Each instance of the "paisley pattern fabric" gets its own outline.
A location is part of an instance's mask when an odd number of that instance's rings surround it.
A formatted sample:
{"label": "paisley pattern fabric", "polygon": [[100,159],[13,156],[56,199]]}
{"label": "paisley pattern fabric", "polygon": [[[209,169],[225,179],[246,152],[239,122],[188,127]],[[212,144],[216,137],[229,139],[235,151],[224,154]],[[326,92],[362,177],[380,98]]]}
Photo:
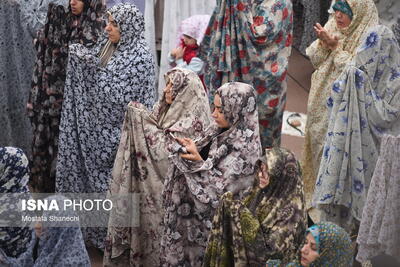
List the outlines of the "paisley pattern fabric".
{"label": "paisley pattern fabric", "polygon": [[335,222],[350,232],[353,219],[361,220],[363,208],[367,198],[368,190],[377,159],[379,155],[380,141],[383,134],[400,134],[400,49],[394,36],[390,29],[385,26],[376,26],[369,29],[362,38],[362,42],[353,60],[334,83],[332,88],[331,95],[327,100],[328,116],[328,127],[325,139],[324,150],[313,197],[313,204],[323,211],[322,215],[324,220]]}
{"label": "paisley pattern fabric", "polygon": [[380,254],[390,255],[397,259],[400,252],[400,229],[398,223],[400,220],[400,203],[399,199],[400,193],[400,161],[398,160],[400,156],[400,137],[386,135],[382,137],[380,153],[372,179],[369,190],[367,199],[363,211],[362,218],[357,239],[359,245],[356,259],[361,262],[368,260]]}
{"label": "paisley pattern fabric", "polygon": [[174,99],[171,105],[167,104],[164,95],[150,113],[142,104],[130,102],[126,113],[119,146],[114,165],[110,187],[110,196],[134,194],[140,194],[140,203],[132,209],[139,210],[140,222],[138,226],[130,228],[114,227],[121,219],[117,214],[124,214],[123,222],[129,214],[131,214],[133,210],[126,210],[127,206],[116,206],[117,211],[111,213],[105,250],[104,266],[136,266],[160,266],[159,258],[160,244],[162,232],[162,220],[164,216],[161,193],[163,189],[163,184],[168,168],[168,148],[177,142],[168,134],[171,133],[177,137],[187,137],[195,140],[200,138],[211,121],[209,103],[200,80],[195,73],[184,69],[175,68],[165,74],[166,85],[170,80],[173,84],[172,93]]}
{"label": "paisley pattern fabric", "polygon": [[[307,54],[316,69],[312,76],[311,87],[309,94],[307,109],[307,117],[305,142],[302,159],[302,165],[307,207],[311,207],[311,201],[315,183],[318,173],[325,138],[328,126],[328,112],[326,103],[331,93],[332,84],[339,76],[345,67],[353,58],[362,41],[361,37],[367,30],[370,27],[378,24],[378,14],[375,6],[372,0],[359,1],[355,0],[347,0],[353,12],[353,19],[348,27],[343,29],[339,29],[336,24],[335,18],[332,16],[324,27],[330,33],[339,37],[339,45],[334,51],[324,48],[319,40],[314,41],[307,49]],[[314,221],[319,221],[318,217],[313,212],[309,213]]]}
{"label": "paisley pattern fabric", "polygon": [[[60,127],[60,142],[57,169],[56,188],[57,192],[90,193],[107,192],[111,178],[111,173],[121,134],[121,129],[127,105],[131,101],[136,101],[142,103],[148,108],[153,105],[155,92],[154,87],[154,62],[143,36],[144,26],[143,16],[135,6],[126,4],[121,4],[113,7],[109,11],[120,28],[121,38],[113,55],[105,67],[100,67],[100,58],[97,56],[101,46],[89,49],[80,44],[69,45],[69,61]],[[85,240],[90,240],[96,247],[103,248],[106,232],[89,234],[92,229],[88,228]]]}
{"label": "paisley pattern fabric", "polygon": [[50,4],[48,9],[46,25],[38,34],[35,44],[37,55],[32,81],[32,86],[29,97],[27,108],[33,131],[32,151],[31,174],[32,185],[38,192],[54,192],[55,188],[55,167],[57,159],[59,136],[59,129],[62,107],[68,55],[68,45],[72,43],[80,43],[89,46],[95,45],[104,25],[102,17],[104,11],[104,7],[101,0],[84,0],[85,7],[83,12],[78,18],[71,13],[71,7],[66,11],[64,7]]}
{"label": "paisley pattern fabric", "polygon": [[[29,193],[28,183],[29,179],[28,159],[21,149],[12,147],[0,147],[0,222],[4,225],[11,225],[7,220],[12,220],[13,211],[15,210],[15,199],[7,197],[6,193]],[[0,227],[0,248],[7,256],[16,257],[25,252],[30,242],[32,230],[27,227],[18,228],[16,227]],[[29,222],[25,224],[28,226]]]}
{"label": "paisley pattern fabric", "polygon": [[[37,237],[33,231],[32,236],[32,240],[26,252],[15,258],[5,256],[5,254],[0,251],[0,262],[1,266],[12,267],[39,267],[50,266],[73,267],[89,267],[91,266],[89,257],[84,244],[81,231],[78,222],[68,222],[68,227],[65,226],[65,222],[53,222],[49,220],[42,223],[42,232],[40,237]],[[59,218],[63,216],[68,217],[78,216],[72,209],[67,210],[53,211],[44,211],[43,216],[47,218],[54,216]],[[64,207],[63,201],[65,198],[61,196],[51,196],[45,199],[51,201],[56,200],[59,207]],[[33,252],[36,248],[37,252]]]}
{"label": "paisley pattern fabric", "polygon": [[[319,257],[308,266],[313,267],[329,267],[333,266],[338,267],[351,267],[353,263],[353,252],[351,240],[347,232],[342,228],[330,222],[320,222],[307,229],[306,234],[311,233],[316,241]],[[266,265],[268,267],[299,267],[303,266],[298,261],[285,264],[279,260],[269,260]]]}
{"label": "paisley pattern fabric", "polygon": [[26,29],[26,25],[23,22],[23,11],[19,0],[2,0],[0,8],[0,107],[0,146],[15,146],[20,148],[27,153],[30,151],[30,142],[32,138],[32,130],[25,109],[26,103],[28,99],[28,95],[34,62],[34,50],[32,44],[32,38]]}
{"label": "paisley pattern fabric", "polygon": [[263,266],[268,259],[292,259],[296,257],[304,238],[307,223],[301,175],[299,164],[292,153],[282,148],[266,149],[265,159],[268,167],[269,185],[261,190],[257,181],[246,197],[242,200],[233,200],[232,192],[227,192],[221,197],[220,204],[214,217],[213,226],[209,237],[203,266]]}
{"label": "paisley pattern fabric", "polygon": [[288,63],[288,58],[291,52],[293,19],[291,1],[285,0],[219,0],[212,16],[203,41],[200,47],[200,57],[205,63],[205,84],[210,93],[211,103],[216,89],[226,82],[237,81],[251,84],[257,91],[257,103],[259,115],[260,134],[263,147],[279,146],[280,142],[283,112],[286,101],[286,90],[287,86],[286,79]]}
{"label": "paisley pattern fabric", "polygon": [[224,131],[220,128],[212,127],[205,131],[205,137],[195,143],[201,149],[210,144],[208,159],[194,162],[182,159],[177,152],[170,155],[172,167],[170,168],[164,184],[163,199],[163,208],[166,212],[164,218],[164,229],[161,244],[161,266],[201,266],[208,235],[212,225],[211,221],[214,211],[218,206],[220,196],[227,191],[232,192],[234,198],[241,197],[246,189],[253,185],[256,165],[261,153],[255,90],[249,85],[237,82],[232,82],[224,85],[216,91],[221,98],[222,110],[226,120],[231,124],[230,128]]}

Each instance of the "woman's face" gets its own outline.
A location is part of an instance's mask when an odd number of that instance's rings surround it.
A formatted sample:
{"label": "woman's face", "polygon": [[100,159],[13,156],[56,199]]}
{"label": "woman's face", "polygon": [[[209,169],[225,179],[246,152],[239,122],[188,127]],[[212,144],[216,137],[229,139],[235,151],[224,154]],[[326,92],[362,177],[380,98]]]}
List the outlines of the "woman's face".
{"label": "woman's face", "polygon": [[347,14],[343,13],[340,11],[335,11],[335,17],[338,28],[344,28],[348,27],[351,23],[351,19]]}
{"label": "woman's face", "polygon": [[106,32],[108,33],[109,39],[111,42],[115,44],[118,43],[121,37],[120,31],[118,26],[111,15],[109,15],[108,20],[107,26],[105,28]]}
{"label": "woman's face", "polygon": [[167,104],[172,104],[173,100],[172,91],[172,86],[173,86],[172,82],[169,81],[166,87],[164,88],[165,100]]}
{"label": "woman's face", "polygon": [[70,0],[70,4],[72,13],[77,16],[81,14],[82,13],[84,8],[84,4],[83,0]]}
{"label": "woman's face", "polygon": [[185,45],[195,45],[196,43],[196,39],[189,37],[191,36],[183,35],[183,38]]}
{"label": "woman's face", "polygon": [[228,128],[230,127],[229,123],[225,118],[223,113],[222,112],[222,105],[220,96],[217,93],[214,98],[214,110],[212,114],[212,116],[219,128]]}
{"label": "woman's face", "polygon": [[265,163],[261,163],[260,166],[258,173],[259,182],[259,186],[260,188],[264,188],[269,185],[269,180],[268,169]]}
{"label": "woman's face", "polygon": [[303,267],[307,267],[319,257],[319,254],[317,250],[317,247],[315,239],[311,233],[308,233],[306,237],[306,240],[304,245],[301,250],[301,264]]}

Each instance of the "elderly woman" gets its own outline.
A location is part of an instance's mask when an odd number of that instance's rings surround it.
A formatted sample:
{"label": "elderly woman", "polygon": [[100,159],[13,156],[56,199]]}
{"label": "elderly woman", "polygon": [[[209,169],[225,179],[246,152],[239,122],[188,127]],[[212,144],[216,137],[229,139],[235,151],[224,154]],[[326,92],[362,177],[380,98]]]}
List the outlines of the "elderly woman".
{"label": "elderly woman", "polygon": [[[345,67],[352,59],[356,55],[356,50],[362,42],[361,38],[368,28],[378,24],[378,14],[373,0],[357,1],[359,0],[349,0],[345,1],[337,1],[333,7],[335,13],[323,28],[319,23],[314,28],[319,39],[312,43],[307,50],[307,54],[316,69],[312,76],[312,82],[308,100],[308,115],[306,129],[305,143],[302,166],[304,176],[306,203],[308,208],[310,207],[312,195],[314,191],[314,187],[319,168],[325,138],[328,126],[328,115],[326,102],[330,95],[333,82],[337,79]],[[319,221],[319,216],[313,212],[309,213],[313,219]]]}
{"label": "elderly woman", "polygon": [[70,0],[68,11],[62,6],[50,4],[48,9],[46,26],[38,34],[35,45],[37,56],[27,108],[33,131],[31,174],[31,183],[35,190],[41,192],[55,192],[55,170],[57,159],[59,139],[59,129],[63,100],[68,54],[68,44],[79,43],[90,46],[96,43],[103,27],[102,19],[104,8],[102,1],[94,0]]}
{"label": "elderly woman", "polygon": [[205,131],[205,137],[197,141],[187,138],[176,138],[183,147],[179,147],[170,156],[172,165],[164,184],[163,201],[163,207],[166,213],[164,217],[164,231],[161,243],[161,266],[201,266],[214,210],[218,205],[220,196],[227,191],[232,192],[234,198],[241,197],[246,189],[253,186],[256,164],[261,152],[255,91],[251,86],[243,83],[234,82],[225,84],[217,90],[214,100],[215,111],[211,114],[217,125]]}
{"label": "elderly woman", "polygon": [[384,134],[398,135],[400,131],[400,49],[391,30],[385,26],[376,26],[369,29],[362,39],[361,43],[353,60],[334,83],[327,104],[329,115],[327,134],[325,138],[324,151],[315,187],[313,202],[322,212],[322,219],[337,223],[352,234],[351,230],[361,221],[363,208],[367,198],[368,191],[379,153],[381,139]]}
{"label": "elderly woman", "polygon": [[[211,120],[208,100],[200,80],[196,74],[188,69],[174,68],[165,74],[166,87],[163,96],[150,113],[141,103],[130,103],[126,114],[119,147],[113,169],[113,178],[110,185],[110,196],[129,196],[129,194],[138,194],[139,202],[129,210],[124,210],[124,205],[116,206],[110,217],[104,260],[104,266],[160,266],[159,258],[160,242],[162,234],[162,221],[164,214],[161,195],[163,184],[168,168],[168,148],[176,144],[172,136],[199,139],[209,125]],[[133,210],[138,210],[140,218],[139,225],[128,227],[124,225],[118,226],[122,219],[118,217],[122,210],[123,220],[131,214]]]}
{"label": "elderly woman", "polygon": [[[50,221],[49,216],[68,216],[77,215],[71,210],[67,211],[44,211],[42,215],[49,220],[40,224],[36,224],[35,229],[28,227],[22,227],[23,222],[13,221],[8,221],[14,213],[18,213],[18,218],[21,218],[21,212],[15,209],[15,198],[21,199],[26,197],[30,198],[29,190],[27,185],[29,178],[28,160],[25,155],[20,149],[11,147],[0,148],[0,195],[0,216],[2,223],[10,224],[14,227],[0,227],[0,266],[9,267],[30,267],[53,266],[71,266],[90,267],[90,260],[83,242],[82,235],[79,226],[76,222],[65,225]],[[60,200],[60,197],[48,197],[49,200],[53,199]],[[21,227],[15,227],[18,222]],[[19,195],[14,197],[10,193]],[[61,202],[58,207],[62,207]]]}
{"label": "elderly woman", "polygon": [[317,267],[324,266],[347,267],[353,267],[353,252],[351,240],[347,232],[342,228],[330,222],[320,222],[307,229],[304,244],[300,251],[301,258],[297,261],[285,264],[285,263],[279,260],[271,260],[267,262],[266,267],[280,267],[284,266],[289,267]]}
{"label": "elderly woman", "polygon": [[268,259],[278,259],[295,258],[302,242],[307,223],[300,166],[292,153],[282,148],[266,149],[266,155],[261,158],[257,183],[243,200],[232,200],[232,193],[228,192],[222,196],[219,207],[214,218],[213,225],[209,238],[203,266],[263,266]]}
{"label": "elderly woman", "polygon": [[205,83],[212,99],[217,88],[227,82],[236,81],[251,84],[257,91],[257,101],[260,135],[263,149],[280,145],[283,112],[286,101],[286,91],[287,87],[286,78],[288,63],[288,58],[291,52],[293,20],[292,1],[288,0],[259,0],[255,1],[245,0],[219,0],[212,16],[203,41],[200,47],[201,51],[199,56],[205,63]]}
{"label": "elderly woman", "polygon": [[[131,101],[137,101],[150,108],[153,104],[155,94],[154,87],[154,62],[143,36],[144,28],[144,17],[135,6],[127,4],[119,4],[109,10],[108,23],[106,29],[108,36],[108,40],[104,40],[103,46],[89,49],[79,44],[71,45],[63,107],[60,128],[60,143],[57,167],[56,192],[91,193],[99,193],[108,191],[112,168],[121,135],[121,128],[127,105]],[[87,237],[96,247],[103,248],[104,244],[105,230],[104,235],[96,234]]]}

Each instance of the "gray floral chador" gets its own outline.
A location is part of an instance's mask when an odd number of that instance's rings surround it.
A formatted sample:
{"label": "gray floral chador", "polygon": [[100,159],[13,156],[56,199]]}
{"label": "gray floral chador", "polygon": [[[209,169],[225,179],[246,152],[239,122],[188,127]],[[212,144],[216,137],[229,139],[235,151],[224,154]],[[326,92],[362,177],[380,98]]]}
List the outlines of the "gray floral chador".
{"label": "gray floral chador", "polygon": [[[178,137],[200,138],[211,121],[209,105],[201,80],[193,71],[176,68],[166,73],[165,78],[167,84],[170,80],[173,84],[172,91],[174,99],[171,105],[167,104],[164,96],[155,106],[152,112],[148,112],[144,106],[138,103],[129,104],[125,119],[120,142],[113,170],[113,179],[110,185],[110,196],[126,196],[130,194],[138,194],[141,202],[131,208],[139,212],[140,220],[138,227],[116,227],[121,220],[125,220],[132,212],[127,206],[119,205],[111,212],[109,226],[105,249],[104,266],[133,266],[159,266],[159,254],[162,231],[162,221],[164,214],[161,194],[163,187],[163,182],[168,169],[168,147],[176,143],[168,133],[171,132]],[[118,215],[123,214],[121,219]]]}
{"label": "gray floral chador", "polygon": [[240,197],[245,190],[253,185],[256,163],[261,153],[261,147],[258,124],[258,115],[256,105],[256,95],[252,86],[238,82],[232,82],[224,85],[215,92],[221,97],[222,111],[226,120],[231,124],[230,128],[225,130],[213,128],[208,129],[204,138],[195,143],[200,150],[210,144],[208,156],[204,161],[191,162],[180,158],[178,153],[171,154],[170,158],[173,165],[170,169],[164,185],[163,200],[163,207],[166,213],[164,217],[164,231],[161,243],[161,266],[201,266],[208,236],[212,223],[212,216],[219,203],[220,196],[227,191],[231,191],[234,197]]}
{"label": "gray floral chador", "polygon": [[[79,44],[71,45],[69,51],[69,61],[60,127],[59,152],[57,165],[56,186],[57,192],[89,193],[98,192],[106,192],[109,186],[113,164],[118,147],[125,110],[130,101],[137,101],[148,107],[153,106],[154,96],[154,62],[143,36],[144,28],[144,18],[135,6],[122,4],[113,7],[109,11],[121,30],[121,38],[114,53],[105,67],[100,67],[100,60],[96,53],[101,49],[89,49]],[[98,247],[103,247],[103,241],[99,233],[88,238]]]}
{"label": "gray floral chador", "polygon": [[16,0],[1,0],[0,9],[0,146],[15,146],[23,149],[25,153],[30,152],[30,142],[32,138],[32,130],[25,109],[29,94],[30,83],[34,61],[34,51],[32,43],[32,39],[25,27],[25,24],[21,21],[22,13],[20,1]]}

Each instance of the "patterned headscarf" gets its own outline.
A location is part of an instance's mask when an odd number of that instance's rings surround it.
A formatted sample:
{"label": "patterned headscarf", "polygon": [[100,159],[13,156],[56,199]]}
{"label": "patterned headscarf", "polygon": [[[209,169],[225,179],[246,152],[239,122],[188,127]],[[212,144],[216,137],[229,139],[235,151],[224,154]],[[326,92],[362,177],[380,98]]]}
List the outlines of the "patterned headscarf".
{"label": "patterned headscarf", "polygon": [[[0,193],[5,195],[0,196],[0,220],[2,223],[6,223],[9,216],[13,216],[15,214],[9,214],[9,211],[13,212],[15,209],[15,199],[11,203],[9,197],[5,194],[15,193],[29,193],[28,184],[29,179],[28,160],[24,153],[21,149],[10,147],[0,148]],[[25,251],[31,239],[31,229],[27,227],[23,228],[13,227],[0,227],[0,250],[2,250],[9,256],[16,257]]]}
{"label": "patterned headscarf", "polygon": [[349,5],[346,1],[338,1],[332,6],[333,10],[343,12],[341,13],[347,14],[350,18],[351,20],[353,17],[353,13],[350,6]]}
{"label": "patterned headscarf", "polygon": [[328,222],[320,222],[311,227],[307,231],[307,233],[311,233],[317,242],[317,246],[319,257],[315,261],[311,263],[310,267],[324,266],[347,267],[352,266],[353,260],[353,252],[351,240],[348,234],[344,229],[340,227],[335,224]]}
{"label": "patterned headscarf", "polygon": [[[208,104],[208,100],[205,92],[198,91],[198,86],[201,86],[201,82],[197,75],[192,71],[180,68],[174,68],[165,74],[165,80],[167,85],[170,80],[172,83],[172,95],[174,99],[171,105],[167,104],[165,100],[165,94],[163,94],[162,98],[154,107],[152,115],[158,123],[159,126],[163,129],[168,129],[168,131],[176,132],[180,132],[183,134],[187,131],[186,126],[182,127],[184,125],[189,121],[198,128],[202,128],[194,130],[204,133],[205,129],[202,127],[211,123],[210,117],[211,112],[209,106],[204,106],[204,104]],[[195,110],[203,110],[203,114],[190,114]],[[200,118],[204,121],[195,120],[194,117]],[[181,126],[175,124],[180,121]]]}
{"label": "patterned headscarf", "polygon": [[[339,267],[351,267],[353,263],[353,252],[351,240],[347,232],[342,228],[330,222],[320,222],[307,229],[306,234],[311,233],[315,240],[319,256],[315,261],[310,264],[310,267],[332,266]],[[303,267],[298,261],[283,264],[281,260],[269,260],[266,265],[268,267]]]}
{"label": "patterned headscarf", "polygon": [[175,45],[179,46],[183,37],[183,35],[186,35],[192,38],[196,39],[196,43],[200,46],[200,44],[202,41],[204,36],[210,19],[210,15],[194,15],[182,21],[181,24],[177,30],[178,33],[177,38],[177,44]]}
{"label": "patterned headscarf", "polygon": [[139,10],[135,5],[131,4],[119,4],[114,6],[108,11],[112,16],[117,24],[120,30],[121,34],[121,38],[118,44],[118,51],[122,52],[128,50],[132,49],[136,46],[139,41],[145,42],[144,39],[144,27],[145,27],[143,14]]}
{"label": "patterned headscarf", "polygon": [[304,239],[304,233],[306,229],[306,217],[300,166],[292,153],[283,148],[275,148],[267,150],[263,159],[267,159],[270,184],[262,190],[257,182],[244,200],[234,200],[230,192],[225,193],[221,198],[220,204],[214,217],[213,224],[206,252],[204,266],[227,266],[226,263],[233,262],[235,266],[262,266],[270,257],[290,259],[295,257]]}

